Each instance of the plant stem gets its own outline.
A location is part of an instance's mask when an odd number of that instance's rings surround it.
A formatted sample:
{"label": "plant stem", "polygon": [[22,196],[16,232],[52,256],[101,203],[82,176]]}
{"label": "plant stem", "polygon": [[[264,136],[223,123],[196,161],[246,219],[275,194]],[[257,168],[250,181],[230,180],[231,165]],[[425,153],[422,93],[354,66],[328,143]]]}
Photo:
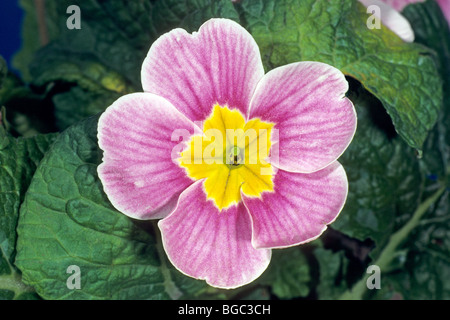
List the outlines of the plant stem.
{"label": "plant stem", "polygon": [[[391,263],[399,246],[408,236],[414,228],[418,225],[420,220],[428,209],[436,202],[446,189],[446,185],[441,187],[434,194],[421,203],[414,213],[410,220],[400,229],[391,236],[388,243],[379,256],[373,264],[378,266],[380,270],[387,269]],[[366,285],[367,278],[371,275],[366,275],[351,288],[342,294],[339,298],[341,300],[358,300],[362,299],[365,292],[367,292],[367,283]]]}
{"label": "plant stem", "polygon": [[36,15],[38,26],[38,30],[40,42],[42,46],[45,46],[49,41],[48,29],[47,28],[46,19],[45,0],[34,0],[34,4],[36,11]]}

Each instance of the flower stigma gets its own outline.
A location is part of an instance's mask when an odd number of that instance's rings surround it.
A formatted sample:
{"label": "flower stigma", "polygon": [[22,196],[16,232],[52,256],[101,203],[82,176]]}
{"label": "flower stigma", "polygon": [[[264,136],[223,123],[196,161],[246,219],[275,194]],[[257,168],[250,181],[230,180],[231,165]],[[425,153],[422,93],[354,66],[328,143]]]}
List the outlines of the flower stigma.
{"label": "flower stigma", "polygon": [[216,207],[221,211],[240,202],[242,194],[248,197],[261,197],[262,192],[273,192],[273,181],[274,171],[270,163],[266,161],[270,153],[271,141],[271,135],[274,124],[256,118],[246,121],[243,115],[237,110],[216,104],[211,114],[203,123],[203,135],[193,135],[178,160],[179,165],[185,169],[188,176],[194,180],[205,179],[204,186],[207,198],[213,201]]}
{"label": "flower stigma", "polygon": [[228,156],[228,161],[224,161],[229,165],[230,169],[233,169],[241,165],[242,165],[244,160],[242,156],[242,152],[240,148],[236,146],[234,146],[229,150],[227,154]]}

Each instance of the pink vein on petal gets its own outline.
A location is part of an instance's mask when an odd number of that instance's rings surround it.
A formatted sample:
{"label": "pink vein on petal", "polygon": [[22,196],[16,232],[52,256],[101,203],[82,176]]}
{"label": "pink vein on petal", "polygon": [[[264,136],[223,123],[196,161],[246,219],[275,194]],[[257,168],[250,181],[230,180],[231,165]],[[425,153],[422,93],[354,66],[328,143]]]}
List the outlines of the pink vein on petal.
{"label": "pink vein on petal", "polygon": [[184,114],[193,121],[203,121],[210,113],[213,105],[217,103],[239,109],[242,113],[246,114],[251,97],[258,82],[264,74],[262,63],[258,46],[250,34],[238,24],[230,20],[222,19],[211,19],[204,23],[197,32],[190,34],[182,29],[175,29],[157,39],[150,49],[142,67],[141,76],[144,91],[153,93],[163,96]]}
{"label": "pink vein on petal", "polygon": [[250,105],[249,118],[257,117],[275,123],[275,129],[279,130],[278,144],[279,152],[279,159],[270,158],[270,162],[277,167],[286,171],[307,173],[322,169],[339,157],[347,147],[353,138],[356,128],[356,113],[352,103],[345,95],[348,88],[348,84],[343,74],[337,69],[327,64],[316,62],[299,62],[276,68],[265,75],[258,85]]}
{"label": "pink vein on petal", "polygon": [[172,135],[175,129],[184,130],[188,136],[199,130],[193,123],[178,111],[164,98],[148,93],[136,93],[121,97],[103,113],[99,120],[98,133],[99,145],[103,152],[103,162],[98,168],[98,173],[103,185],[106,194],[111,202],[118,210],[131,217],[139,219],[163,218],[174,208],[179,194],[193,182],[187,177],[183,169],[172,160],[172,150],[181,142],[177,140],[173,141]]}
{"label": "pink vein on petal", "polygon": [[245,206],[241,203],[219,213],[217,209],[212,202],[207,200],[203,185],[203,180],[199,180],[189,187],[181,194],[176,208],[169,216],[162,220],[158,224],[162,234],[164,248],[172,264],[184,274],[199,279],[205,279],[210,285],[223,288],[234,288],[248,283],[259,277],[269,264],[271,254],[270,250],[253,248],[251,241],[251,226],[250,217]]}

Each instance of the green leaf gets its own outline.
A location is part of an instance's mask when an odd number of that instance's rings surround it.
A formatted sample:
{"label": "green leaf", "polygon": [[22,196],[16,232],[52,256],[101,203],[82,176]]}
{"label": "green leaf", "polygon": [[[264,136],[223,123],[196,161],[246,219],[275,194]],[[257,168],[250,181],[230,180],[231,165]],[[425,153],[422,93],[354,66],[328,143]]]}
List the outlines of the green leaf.
{"label": "green leaf", "polygon": [[258,280],[258,282],[266,285],[270,285],[272,289],[272,293],[281,299],[289,299],[301,297],[305,297],[309,294],[310,288],[310,268],[307,259],[303,253],[301,252],[299,246],[287,249],[279,250],[273,250],[271,263],[263,275],[261,280]]}
{"label": "green leaf", "polygon": [[369,17],[363,5],[356,1],[332,0],[284,0],[276,1],[248,0],[241,3],[242,11],[241,17],[256,40],[261,50],[266,69],[271,69],[278,66],[298,61],[321,61],[339,68],[343,73],[360,81],[366,89],[380,100],[392,119],[396,130],[407,143],[414,148],[421,149],[428,132],[435,123],[442,104],[441,81],[430,50],[423,46],[404,42],[386,27],[371,30],[367,28],[366,22]]}
{"label": "green leaf", "polygon": [[348,265],[348,261],[345,257],[343,251],[335,252],[321,248],[314,249],[314,254],[318,261],[319,265],[319,283],[316,288],[319,300],[328,300],[337,298],[347,287],[345,280],[345,273]]}
{"label": "green leaf", "polygon": [[32,80],[29,70],[29,65],[33,59],[34,54],[49,41],[57,37],[61,29],[61,24],[58,23],[61,16],[64,16],[65,11],[58,11],[56,7],[59,1],[41,1],[19,0],[18,2],[24,13],[21,34],[22,32],[22,45],[19,51],[14,56],[12,62],[13,67],[19,71],[23,80],[27,82]]}
{"label": "green leaf", "polygon": [[104,91],[95,92],[83,89],[79,86],[75,86],[68,91],[58,94],[53,97],[53,101],[56,106],[55,111],[56,124],[58,128],[65,128],[94,114],[104,111],[104,109],[120,97],[121,94]]}
{"label": "green leaf", "polygon": [[[103,191],[101,183],[97,176],[97,166],[101,161],[102,154],[97,145],[97,117],[92,117],[71,127],[60,135],[42,161],[34,176],[21,209],[21,218],[19,222],[16,264],[22,272],[25,283],[34,287],[43,298],[50,299],[159,299],[178,298],[198,294],[207,287],[205,282],[185,277],[178,278],[171,275],[172,269],[165,257],[160,241],[156,240],[154,225],[135,221],[116,211],[109,202]],[[70,275],[66,269],[73,264],[80,268],[81,289],[69,289],[66,283]]]}
{"label": "green leaf", "polygon": [[[448,190],[428,211],[402,247],[407,248],[400,256],[402,263],[384,277],[385,285],[382,291],[376,294],[375,298],[390,298],[395,294],[405,299],[433,299],[446,300],[450,298],[450,282],[448,281],[450,273],[450,220],[447,216],[450,211],[450,196]],[[444,83],[444,92],[450,91],[450,30],[446,20],[437,4],[433,1],[406,6],[404,13],[413,26],[417,41],[434,49],[436,53],[436,61],[440,66],[440,70]],[[429,195],[442,185],[450,186],[450,109],[446,107],[441,111],[437,123],[424,145],[423,156],[420,160],[420,169],[427,178],[424,187],[424,196]],[[444,105],[449,107],[450,99],[446,94],[444,100]]]}
{"label": "green leaf", "polygon": [[[127,1],[119,0],[105,1],[92,0],[79,3],[82,18],[81,29],[70,30],[62,26],[58,34],[51,43],[36,53],[30,67],[30,72],[35,86],[57,84],[53,101],[55,105],[58,128],[66,128],[78,120],[102,111],[121,95],[142,90],[140,72],[142,63],[153,41],[163,33],[179,26],[192,30],[196,30],[205,21],[212,17],[225,17],[238,20],[238,15],[230,1],[205,0],[199,1],[159,1],[153,4],[147,0]],[[49,11],[65,12],[66,8],[73,3],[69,0],[63,0],[49,4]],[[49,15],[55,19],[51,22],[64,26],[68,15]]]}
{"label": "green leaf", "polygon": [[398,217],[405,213],[409,216],[420,202],[422,179],[417,158],[413,149],[409,148],[400,137],[396,135],[389,117],[384,111],[380,102],[353,80],[351,83],[351,90],[348,96],[354,103],[358,116],[358,128],[352,143],[339,160],[346,170],[349,182],[349,192],[346,204],[338,218],[332,225],[333,228],[362,241],[370,238],[375,242],[375,248],[370,255],[375,256],[389,238],[391,232],[398,228],[402,221],[397,221]]}
{"label": "green leaf", "polygon": [[450,299],[450,222],[448,215],[450,211],[450,196],[448,191],[436,204],[434,209],[423,219],[406,245],[410,249],[405,257],[404,265],[402,269],[396,270],[388,275],[387,279],[392,286],[392,291],[400,292],[404,298],[409,300],[414,299],[421,300],[425,299],[442,300],[446,300]]}
{"label": "green leaf", "polygon": [[[128,85],[137,90],[141,89],[140,76],[140,71],[142,63],[152,42],[163,33],[178,26],[197,28],[201,23],[214,16],[230,17],[239,18],[231,3],[223,1],[189,1],[183,2],[171,0],[167,1],[160,1],[153,4],[147,0],[128,1],[114,0],[107,2],[96,0],[81,2],[80,9],[82,14],[81,29],[73,29],[61,28],[59,35],[52,43],[37,54],[31,67],[31,74],[37,79],[37,84],[59,79],[71,82],[77,81],[84,89],[95,83],[88,84],[81,81],[90,78],[95,82],[102,82],[97,79],[103,72],[111,72],[124,77],[121,82],[124,86]],[[66,8],[73,3],[69,0],[60,0],[55,7],[58,12],[65,12]],[[67,15],[57,18],[60,25],[65,25]],[[90,76],[90,71],[94,73],[94,77]],[[69,68],[70,73],[63,70]]]}
{"label": "green leaf", "polygon": [[166,1],[159,1],[155,3],[155,7],[153,11],[153,24],[158,27],[159,32],[166,32],[176,27],[180,27],[192,32],[197,31],[201,24],[210,19],[210,18],[219,17],[230,19],[239,22],[239,16],[231,1],[209,0],[179,1],[175,0],[170,0]]}
{"label": "green leaf", "polygon": [[[372,293],[374,298],[379,299],[401,298],[406,299],[448,299],[450,295],[450,285],[448,278],[450,271],[449,257],[450,221],[447,216],[450,209],[450,197],[448,191],[430,205],[423,207],[429,197],[433,197],[449,183],[450,168],[449,164],[450,156],[450,109],[444,107],[440,113],[436,124],[424,144],[422,159],[418,159],[419,169],[424,178],[423,183],[415,188],[422,191],[419,195],[421,202],[414,214],[422,207],[428,209],[420,215],[420,220],[412,220],[410,215],[404,211],[397,219],[402,223],[404,232],[394,234],[389,240],[384,250],[383,259],[379,258],[375,263],[390,262],[388,266],[383,267],[382,288]],[[413,26],[417,41],[434,49],[436,54],[432,56],[436,61],[443,79],[444,93],[450,89],[450,62],[449,58],[450,46],[450,31],[447,23],[438,5],[433,0],[408,6],[404,11]],[[445,96],[445,105],[448,105],[449,98]],[[364,286],[363,282],[358,284],[359,289]],[[393,244],[397,243],[393,249]]]}
{"label": "green leaf", "polygon": [[[81,12],[81,29],[68,29],[65,24],[70,14],[65,14],[67,8],[74,2],[62,0],[55,2],[46,2],[46,9],[49,13],[48,19],[52,25],[60,25],[59,30],[50,43],[35,54],[30,65],[30,72],[34,86],[53,86],[52,92],[55,109],[56,122],[59,128],[64,129],[81,119],[102,111],[119,96],[130,92],[141,91],[140,78],[140,67],[150,44],[156,35],[152,32],[151,21],[151,10],[152,6],[149,1],[141,0],[131,2],[127,1],[115,0],[106,2],[98,1],[84,1],[78,4]],[[50,14],[59,11],[58,15]]]}
{"label": "green leaf", "polygon": [[19,217],[19,207],[22,202],[34,172],[44,154],[56,137],[56,134],[40,135],[30,138],[20,138],[16,139],[8,135],[4,127],[0,123],[0,298],[11,299],[16,299],[21,298],[21,294],[34,292],[34,290],[22,283],[20,274],[14,265],[14,261],[16,241],[17,236],[16,231],[17,222]]}
{"label": "green leaf", "polygon": [[[410,21],[415,33],[416,41],[433,49],[436,53],[434,57],[439,68],[440,73],[443,80],[443,91],[447,93],[450,91],[450,28],[438,4],[434,1],[428,1],[407,6],[403,13]],[[442,180],[446,174],[446,169],[450,162],[450,111],[448,107],[450,106],[450,95],[446,94],[443,97],[444,108],[440,114],[438,121],[424,147],[423,158],[421,162],[422,168],[426,175],[434,178],[434,180]]]}

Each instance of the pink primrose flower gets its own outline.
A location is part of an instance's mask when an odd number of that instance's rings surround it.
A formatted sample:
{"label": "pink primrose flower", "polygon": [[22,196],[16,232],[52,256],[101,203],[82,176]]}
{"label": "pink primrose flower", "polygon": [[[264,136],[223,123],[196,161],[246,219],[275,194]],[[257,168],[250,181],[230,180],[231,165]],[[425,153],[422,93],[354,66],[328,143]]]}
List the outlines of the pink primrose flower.
{"label": "pink primrose flower", "polygon": [[395,9],[388,4],[386,0],[358,0],[370,10],[375,7],[378,10],[373,10],[373,13],[377,19],[380,19],[383,24],[392,31],[400,37],[403,41],[408,42],[413,42],[415,37],[413,30],[408,20]]}
{"label": "pink primrose flower", "polygon": [[[420,2],[425,2],[425,0],[382,0],[386,3],[399,12],[403,10],[407,5]],[[434,0],[437,2],[441,9],[448,22],[450,23],[450,0]]]}
{"label": "pink primrose flower", "polygon": [[[390,29],[406,42],[413,42],[415,37],[413,30],[409,22],[400,12],[409,4],[420,2],[424,2],[426,0],[359,0],[362,4],[368,8],[375,5],[379,8],[379,11],[374,11],[375,16],[382,21],[383,24]],[[450,0],[436,0],[440,7],[450,26]]]}
{"label": "pink primrose flower", "polygon": [[271,258],[271,249],[289,247],[316,239],[339,214],[346,200],[348,188],[346,173],[337,160],[351,142],[356,129],[356,114],[353,104],[345,95],[349,86],[343,74],[332,66],[317,62],[298,62],[276,68],[265,74],[258,46],[250,34],[236,22],[224,19],[210,19],[191,35],[183,29],[175,29],[163,35],[153,43],[142,66],[141,78],[144,92],[125,95],[113,103],[100,117],[98,127],[99,146],[104,152],[98,173],[110,202],[122,213],[136,219],[161,219],[158,223],[162,236],[163,247],[173,265],[184,274],[199,279],[205,279],[212,287],[235,288],[253,281],[266,269]]}

